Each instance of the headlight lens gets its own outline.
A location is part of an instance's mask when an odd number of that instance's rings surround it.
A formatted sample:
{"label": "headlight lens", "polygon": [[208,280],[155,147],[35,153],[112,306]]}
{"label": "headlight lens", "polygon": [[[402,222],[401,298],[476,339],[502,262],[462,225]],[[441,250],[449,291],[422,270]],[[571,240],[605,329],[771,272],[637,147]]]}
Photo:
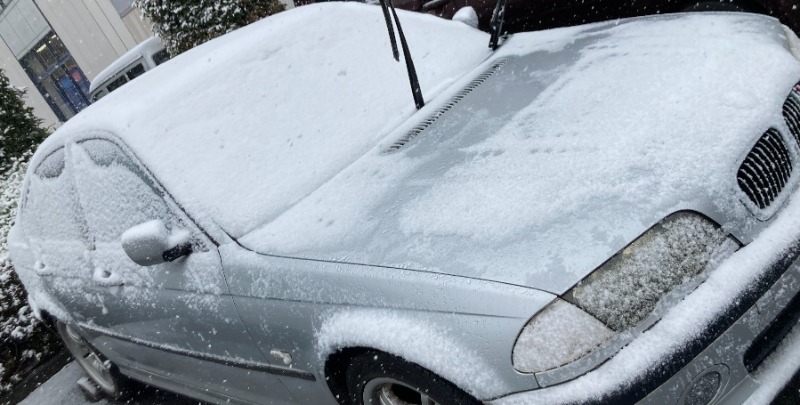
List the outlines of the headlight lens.
{"label": "headlight lens", "polygon": [[513,355],[513,364],[518,371],[525,372],[536,372],[552,369],[568,363],[581,357],[605,341],[613,335],[613,331],[596,319],[568,302],[558,299],[543,310],[528,323],[523,330],[514,348]]}
{"label": "headlight lens", "polygon": [[621,331],[636,325],[650,314],[660,299],[679,285],[690,280],[707,268],[714,254],[727,241],[727,236],[717,225],[697,214],[679,213],[668,218],[652,228],[571,290],[565,298],[594,316],[615,331]]}
{"label": "headlight lens", "polygon": [[[563,365],[577,359],[613,336],[613,332],[620,332],[637,326],[651,314],[660,300],[681,285],[697,279],[698,275],[717,264],[721,255],[729,254],[740,247],[720,227],[705,217],[695,213],[681,212],[667,217],[613,257],[563,296],[564,301],[558,300],[536,315],[523,330],[514,349],[514,368],[522,372],[540,372]],[[528,359],[530,356],[541,356],[547,360]],[[550,358],[542,353],[532,354],[537,351],[550,353]]]}

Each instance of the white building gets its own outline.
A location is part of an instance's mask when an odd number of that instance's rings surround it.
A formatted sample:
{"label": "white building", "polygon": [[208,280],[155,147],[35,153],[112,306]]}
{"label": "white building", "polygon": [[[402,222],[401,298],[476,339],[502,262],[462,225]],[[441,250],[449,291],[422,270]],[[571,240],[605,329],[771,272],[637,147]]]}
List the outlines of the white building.
{"label": "white building", "polygon": [[[152,36],[150,23],[144,20],[138,9],[133,6],[133,0],[0,0],[0,67],[14,86],[27,89],[25,103],[34,108],[36,115],[43,119],[45,126],[56,127],[76,114],[89,104],[89,83],[105,68],[139,43]],[[294,0],[279,0],[289,8],[294,6]]]}

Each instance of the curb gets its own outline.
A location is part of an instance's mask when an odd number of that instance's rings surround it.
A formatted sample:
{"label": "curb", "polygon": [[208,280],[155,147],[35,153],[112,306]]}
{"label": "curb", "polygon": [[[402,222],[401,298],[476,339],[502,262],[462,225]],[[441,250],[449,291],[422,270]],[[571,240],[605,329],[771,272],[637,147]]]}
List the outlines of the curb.
{"label": "curb", "polygon": [[58,372],[72,360],[71,355],[66,350],[62,350],[54,355],[48,360],[33,370],[21,381],[14,386],[9,394],[0,397],[0,405],[13,405],[22,401],[32,392]]}

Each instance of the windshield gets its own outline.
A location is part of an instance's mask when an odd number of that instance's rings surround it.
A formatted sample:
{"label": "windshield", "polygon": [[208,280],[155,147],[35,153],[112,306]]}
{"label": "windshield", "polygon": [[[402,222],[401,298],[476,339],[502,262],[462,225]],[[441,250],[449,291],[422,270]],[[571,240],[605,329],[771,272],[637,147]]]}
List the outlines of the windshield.
{"label": "windshield", "polygon": [[[126,98],[125,110],[98,104],[94,114],[104,116],[166,187],[178,198],[198,205],[235,238],[274,218],[326,182],[374,146],[394,128],[416,113],[404,64],[393,61],[381,8],[354,4],[343,7],[328,7],[323,14],[314,6],[272,18],[270,22],[254,24],[184,54],[115,91]],[[419,14],[401,14],[424,94],[430,99],[489,56],[488,35],[460,23]]]}

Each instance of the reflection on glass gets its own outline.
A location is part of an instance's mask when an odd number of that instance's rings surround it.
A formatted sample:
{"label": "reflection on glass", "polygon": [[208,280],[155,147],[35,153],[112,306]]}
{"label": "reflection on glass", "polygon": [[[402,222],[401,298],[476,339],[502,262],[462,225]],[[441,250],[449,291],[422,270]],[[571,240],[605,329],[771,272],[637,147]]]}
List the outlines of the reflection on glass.
{"label": "reflection on glass", "polygon": [[29,53],[20,60],[20,62],[23,67],[31,78],[35,81],[41,80],[46,74],[45,68],[44,67],[34,53]]}
{"label": "reflection on glass", "polygon": [[81,93],[70,75],[63,69],[56,69],[51,76],[55,81],[59,89],[73,110],[81,110],[86,107],[88,103]]}
{"label": "reflection on glass", "polygon": [[56,56],[60,59],[65,57],[69,57],[70,55],[68,51],[60,39],[54,34],[47,40],[47,45]]}
{"label": "reflection on glass", "polygon": [[41,42],[35,50],[36,55],[42,62],[46,66],[50,66],[54,65],[58,62],[58,58],[56,54],[52,52],[52,49],[48,46],[47,39],[46,39]]}
{"label": "reflection on glass", "polygon": [[89,94],[90,84],[88,80],[83,74],[82,70],[78,66],[72,58],[69,58],[64,64],[72,79],[81,90],[85,94]]}
{"label": "reflection on glass", "polygon": [[76,112],[69,106],[64,98],[59,91],[52,78],[51,77],[47,77],[39,83],[39,84],[44,91],[43,94],[50,105],[55,108],[54,110],[61,119],[66,120],[74,116]]}
{"label": "reflection on glass", "polygon": [[65,121],[89,105],[89,82],[60,39],[56,34],[50,34],[34,46],[20,61],[26,72],[35,84],[59,119]]}

